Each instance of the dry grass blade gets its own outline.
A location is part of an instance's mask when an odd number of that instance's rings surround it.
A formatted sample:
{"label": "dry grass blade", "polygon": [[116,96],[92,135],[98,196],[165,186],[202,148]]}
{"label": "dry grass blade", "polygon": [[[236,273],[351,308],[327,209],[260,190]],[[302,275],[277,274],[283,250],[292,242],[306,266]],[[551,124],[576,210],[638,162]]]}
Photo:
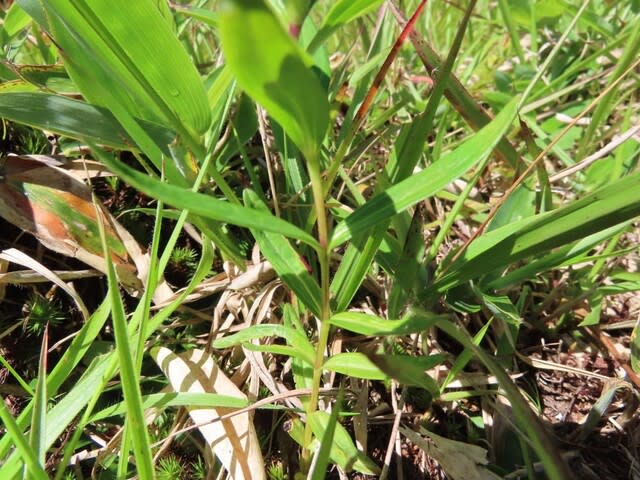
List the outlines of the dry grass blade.
{"label": "dry grass blade", "polygon": [[73,299],[86,320],[90,317],[89,313],[82,299],[75,290],[74,290],[53,272],[39,262],[17,249],[12,248],[0,252],[0,257],[4,260],[30,268],[35,272],[57,285]]}
{"label": "dry grass blade", "polygon": [[[187,408],[192,419],[197,424],[203,424],[198,428],[206,441],[207,445],[221,462],[233,480],[261,480],[265,478],[263,459],[250,413],[238,414],[229,419],[213,423],[207,423],[229,412],[229,409],[216,408],[206,409],[199,408],[193,409]],[[169,380],[175,392],[200,392],[224,394],[246,399],[244,395],[218,367],[211,356],[201,350],[191,350],[179,355],[163,347],[152,350],[152,355]]]}

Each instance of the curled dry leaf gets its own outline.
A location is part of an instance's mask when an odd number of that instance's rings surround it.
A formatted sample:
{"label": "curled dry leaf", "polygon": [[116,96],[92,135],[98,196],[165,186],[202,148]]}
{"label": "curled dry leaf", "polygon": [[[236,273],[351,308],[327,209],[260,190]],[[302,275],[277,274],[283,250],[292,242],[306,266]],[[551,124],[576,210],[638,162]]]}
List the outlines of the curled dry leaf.
{"label": "curled dry leaf", "polygon": [[[256,433],[249,412],[242,413],[221,421],[214,421],[221,416],[233,411],[232,409],[218,408],[187,408],[192,419],[196,423],[208,446],[219,459],[233,480],[266,480],[264,463]],[[238,388],[219,368],[209,354],[199,349],[190,350],[178,355],[163,346],[152,350],[151,354],[170,382],[175,392],[199,392],[223,394],[245,399],[247,398]]]}
{"label": "curled dry leaf", "polygon": [[100,218],[98,220],[90,188],[66,169],[66,163],[54,157],[40,156],[10,156],[0,158],[0,216],[24,231],[32,234],[44,245],[54,251],[79,260],[102,272],[106,271],[97,221],[103,222],[111,255],[110,259],[114,264],[121,284],[131,290],[139,290],[142,284],[139,275],[144,257],[138,245],[128,232],[99,204]]}
{"label": "curled dry leaf", "polygon": [[427,454],[439,463],[450,479],[457,480],[497,480],[501,478],[484,467],[488,464],[487,455],[487,450],[479,446],[453,440],[439,436],[423,428],[417,433],[404,426],[399,428],[403,435]]}

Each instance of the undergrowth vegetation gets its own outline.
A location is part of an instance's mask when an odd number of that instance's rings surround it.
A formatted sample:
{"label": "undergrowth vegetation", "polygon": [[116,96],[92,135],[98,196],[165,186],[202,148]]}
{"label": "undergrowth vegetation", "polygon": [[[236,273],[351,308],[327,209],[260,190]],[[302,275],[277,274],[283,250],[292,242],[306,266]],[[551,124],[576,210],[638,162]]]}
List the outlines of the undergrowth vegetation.
{"label": "undergrowth vegetation", "polygon": [[640,339],[635,335],[640,277],[637,271],[640,204],[639,1],[410,0],[193,0],[180,3],[146,0],[14,0],[2,10],[0,114],[4,125],[0,166],[0,393],[0,478],[204,478],[258,479],[310,478],[625,478],[638,475]]}

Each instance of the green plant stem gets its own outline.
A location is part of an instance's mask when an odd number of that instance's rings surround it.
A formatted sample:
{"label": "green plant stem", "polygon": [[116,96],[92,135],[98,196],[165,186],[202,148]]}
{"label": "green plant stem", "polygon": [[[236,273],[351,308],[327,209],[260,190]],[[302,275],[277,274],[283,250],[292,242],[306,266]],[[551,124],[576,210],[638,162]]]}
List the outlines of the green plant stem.
{"label": "green plant stem", "polygon": [[[319,322],[318,342],[316,346],[316,355],[313,367],[312,389],[307,411],[307,416],[317,410],[324,357],[324,353],[327,346],[330,330],[329,318],[330,314],[329,248],[329,224],[324,203],[325,195],[320,167],[317,156],[307,158],[309,174],[314,198],[314,208],[316,213],[318,238],[319,246],[317,250],[320,270],[322,298]],[[305,450],[303,457],[303,469],[308,468],[308,453],[306,449],[312,440],[312,431],[308,421],[305,426],[304,440]]]}

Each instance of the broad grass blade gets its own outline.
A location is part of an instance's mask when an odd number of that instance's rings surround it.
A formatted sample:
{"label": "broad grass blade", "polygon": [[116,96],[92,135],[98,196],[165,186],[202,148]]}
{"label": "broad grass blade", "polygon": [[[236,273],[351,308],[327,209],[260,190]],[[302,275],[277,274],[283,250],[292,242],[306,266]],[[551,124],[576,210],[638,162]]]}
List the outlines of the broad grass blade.
{"label": "broad grass blade", "polygon": [[[47,24],[41,26],[51,33],[58,45],[70,75],[90,102],[100,105],[104,102],[101,89],[109,89],[127,109],[130,114],[168,126],[180,132],[186,131],[193,138],[204,132],[210,124],[210,113],[207,107],[206,95],[199,74],[166,20],[153,2],[146,0],[132,2],[125,0],[74,1],[52,0],[42,4],[47,14]],[[103,77],[99,83],[94,82],[96,65],[109,74]]]}
{"label": "broad grass blade", "polygon": [[[388,355],[378,354],[366,355],[360,352],[347,352],[333,355],[326,360],[323,366],[326,370],[334,371],[352,377],[385,381],[393,378],[403,385],[417,385],[425,389],[435,396],[439,395],[439,390],[435,382],[425,373],[425,369],[433,366],[434,359],[428,357],[418,360],[413,357],[401,355]],[[436,364],[442,359],[436,358]],[[429,367],[424,366],[425,361]]]}
{"label": "broad grass blade", "polygon": [[422,332],[433,326],[438,321],[445,318],[434,314],[424,313],[415,316],[411,311],[400,320],[388,320],[372,315],[356,312],[344,312],[338,313],[332,316],[329,321],[333,325],[358,334],[372,336],[401,335]]}
{"label": "broad grass blade", "polygon": [[299,358],[303,359],[312,366],[314,362],[315,353],[311,344],[307,338],[300,332],[295,329],[281,325],[271,324],[258,324],[242,330],[232,335],[220,338],[213,342],[212,347],[220,349],[230,347],[236,345],[250,342],[252,340],[265,337],[277,336],[286,339],[288,344],[295,348]]}
{"label": "broad grass blade", "polygon": [[[264,255],[269,261],[279,276],[311,311],[316,316],[320,316],[321,291],[317,282],[307,270],[301,256],[284,236],[267,232],[254,228],[251,231]],[[245,203],[253,209],[269,214],[268,210],[253,191],[245,189],[244,196]]]}
{"label": "broad grass blade", "polygon": [[151,177],[105,155],[100,158],[111,170],[130,185],[152,197],[163,201],[175,207],[188,210],[193,214],[214,220],[225,222],[235,225],[281,234],[288,237],[300,240],[315,248],[317,247],[317,241],[309,234],[292,224],[270,214],[237,205],[186,189],[167,184]]}
{"label": "broad grass blade", "polygon": [[533,217],[529,217],[500,228],[483,235],[473,242],[460,258],[449,267],[447,271],[428,289],[433,292],[445,291],[470,279],[479,277],[494,270],[504,267],[524,258],[546,252],[552,249],[578,240],[634,218],[640,214],[640,173],[634,173],[588,195],[583,198],[556,210]]}
{"label": "broad grass blade", "polygon": [[[370,475],[378,475],[380,470],[375,463],[371,460],[362,452],[358,450],[346,429],[339,423],[335,423],[334,441],[330,450],[329,457],[332,462],[340,466],[344,471],[349,472],[353,470]],[[317,411],[308,416],[308,421],[316,438],[323,438],[328,428],[330,420],[330,416],[327,412]]]}
{"label": "broad grass blade", "polygon": [[325,428],[320,438],[320,448],[316,451],[312,468],[307,477],[310,480],[323,480],[325,479],[330,460],[330,455],[333,445],[336,428],[340,411],[342,407],[342,403],[344,395],[344,391],[341,387],[339,394],[333,407]]}

